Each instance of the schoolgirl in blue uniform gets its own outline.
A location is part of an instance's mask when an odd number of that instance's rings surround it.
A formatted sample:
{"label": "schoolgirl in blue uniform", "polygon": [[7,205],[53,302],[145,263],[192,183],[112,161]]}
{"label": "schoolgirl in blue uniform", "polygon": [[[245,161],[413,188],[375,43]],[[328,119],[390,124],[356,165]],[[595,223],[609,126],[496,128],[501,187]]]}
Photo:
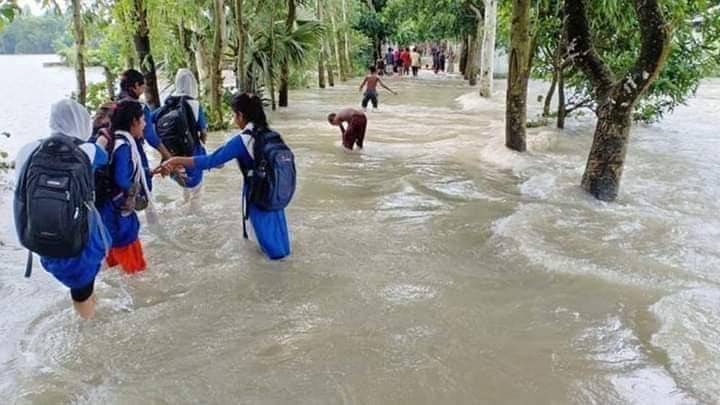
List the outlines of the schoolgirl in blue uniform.
{"label": "schoolgirl in blue uniform", "polygon": [[[153,121],[153,114],[151,109],[145,104],[141,102],[144,119],[147,125],[143,128],[143,136],[136,141],[139,145],[138,151],[143,162],[143,166],[148,167],[148,159],[144,147],[144,143],[146,142],[160,153],[163,160],[170,158],[171,154],[161,141],[155,130],[154,125],[150,125]],[[142,73],[134,69],[128,69],[122,73],[120,80],[120,93],[117,98],[118,101],[129,100],[140,102],[140,97],[144,94],[146,87],[145,79]],[[146,177],[149,188],[152,189],[152,179],[149,172]]]}
{"label": "schoolgirl in blue uniform", "polygon": [[[192,156],[203,156],[207,154],[205,146],[208,126],[206,117],[202,107],[198,99],[198,84],[192,72],[188,69],[182,68],[176,73],[175,84],[175,89],[172,96],[179,97],[185,97],[194,117],[195,121],[194,125],[197,132],[197,139],[201,142],[196,142],[194,148]],[[182,182],[180,182],[183,187],[184,199],[192,203],[196,202],[199,197],[201,190],[203,175],[203,170],[195,167],[187,168]],[[154,112],[153,120],[155,125],[156,115],[159,109]]]}
{"label": "schoolgirl in blue uniform", "polygon": [[[91,214],[89,223],[91,227],[87,243],[81,253],[75,257],[62,258],[41,256],[41,263],[44,269],[51,274],[64,285],[70,288],[71,296],[75,308],[81,317],[88,319],[94,317],[95,309],[94,282],[109,248],[110,238],[96,212]],[[85,108],[76,102],[68,99],[58,102],[51,107],[50,122],[51,135],[60,134],[77,138],[86,142],[92,132],[92,121],[89,114]],[[103,147],[92,143],[84,143],[79,147],[88,157],[94,170],[103,166],[107,163],[108,157]],[[16,158],[17,175],[19,179],[25,168],[25,164],[41,142],[37,141],[22,147]]]}
{"label": "schoolgirl in blue uniform", "polygon": [[[179,167],[183,166],[188,169],[208,170],[219,167],[231,160],[237,160],[241,168],[249,170],[253,168],[253,139],[251,135],[254,129],[263,129],[268,127],[261,100],[256,96],[245,93],[233,96],[232,107],[235,114],[235,123],[243,130],[212,153],[205,156],[183,157],[175,157],[167,161],[160,167],[155,172],[167,174]],[[275,260],[281,259],[290,255],[291,251],[287,221],[284,209],[266,211],[249,202],[247,209],[251,227],[260,248],[270,259]],[[248,190],[248,185],[244,183],[243,192],[243,199]]]}
{"label": "schoolgirl in blue uniform", "polygon": [[152,209],[152,198],[149,184],[149,169],[141,154],[143,133],[145,126],[145,116],[142,105],[136,101],[126,99],[117,103],[111,119],[111,130],[114,136],[114,146],[111,158],[110,174],[112,187],[112,194],[100,208],[103,220],[112,238],[112,247],[107,258],[108,267],[119,266],[127,273],[133,273],[145,270],[146,263],[139,237],[140,224],[136,211],[142,209]]}

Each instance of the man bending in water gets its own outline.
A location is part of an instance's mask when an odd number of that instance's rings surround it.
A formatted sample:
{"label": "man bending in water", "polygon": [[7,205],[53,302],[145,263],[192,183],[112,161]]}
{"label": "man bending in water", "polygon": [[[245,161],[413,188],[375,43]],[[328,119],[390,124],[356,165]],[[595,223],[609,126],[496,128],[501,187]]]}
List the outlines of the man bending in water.
{"label": "man bending in water", "polygon": [[378,106],[378,102],[377,85],[379,84],[386,89],[392,93],[397,95],[397,93],[385,85],[381,80],[377,74],[377,69],[374,65],[369,68],[369,73],[361,84],[359,90],[362,91],[363,87],[366,86],[366,90],[362,102],[363,111],[364,109],[366,112],[367,106],[369,101],[372,101],[373,107],[376,110]]}
{"label": "man bending in water", "polygon": [[[357,109],[347,108],[335,113],[328,114],[328,122],[332,125],[339,127],[342,135],[343,146],[351,151],[355,144],[362,149],[367,124],[367,120],[365,114]],[[343,128],[343,123],[347,123],[347,128]]]}

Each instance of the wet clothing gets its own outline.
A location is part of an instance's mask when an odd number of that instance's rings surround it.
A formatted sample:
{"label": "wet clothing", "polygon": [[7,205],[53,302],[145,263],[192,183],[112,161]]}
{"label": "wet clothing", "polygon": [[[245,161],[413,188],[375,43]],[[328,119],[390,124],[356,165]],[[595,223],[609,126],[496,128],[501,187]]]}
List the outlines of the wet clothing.
{"label": "wet clothing", "polygon": [[81,303],[86,301],[92,296],[94,289],[94,278],[90,283],[82,287],[76,288],[71,288],[70,291],[72,300],[76,302]]}
{"label": "wet clothing", "polygon": [[[258,244],[262,251],[272,260],[281,259],[290,255],[291,251],[287,222],[284,209],[270,211],[262,210],[252,203],[248,203],[247,210],[251,226]],[[231,160],[236,159],[241,168],[250,169],[254,166],[253,155],[253,148],[254,142],[251,135],[253,128],[252,123],[247,125],[240,134],[234,136],[223,145],[207,156],[197,156],[193,158],[195,166],[203,171],[218,167]],[[246,181],[243,186],[242,197],[244,201],[248,188]]]}
{"label": "wet clothing", "polygon": [[107,263],[109,268],[120,266],[124,272],[130,274],[140,272],[146,269],[146,262],[140,240],[136,239],[135,241],[126,246],[118,247],[113,247],[110,251],[107,258]]}
{"label": "wet clothing", "polygon": [[[173,96],[180,97],[186,97],[186,101],[192,112],[195,119],[196,141],[194,148],[192,152],[192,156],[202,156],[207,154],[206,150],[200,139],[201,132],[208,129],[208,123],[201,105],[197,100],[199,95],[198,83],[190,69],[182,68],[177,71],[175,78],[175,88],[173,92]],[[178,184],[193,192],[198,192],[202,181],[203,173],[202,169],[192,168],[186,168],[186,179]],[[156,116],[151,124],[155,127],[157,118]],[[158,113],[160,109],[154,111],[154,115]]]}
{"label": "wet clothing", "polygon": [[373,108],[377,108],[378,106],[378,94],[376,90],[367,90],[364,94],[363,100],[362,100],[361,104],[363,108],[367,108],[369,102],[372,102]]}
{"label": "wet clothing", "polygon": [[356,143],[359,148],[363,148],[363,144],[367,125],[367,119],[365,115],[361,113],[353,114],[348,126],[343,133],[343,146],[351,151]]}
{"label": "wet clothing", "polygon": [[[99,271],[107,249],[106,243],[110,243],[110,238],[107,234],[103,225],[96,214],[90,213],[89,218],[90,231],[87,242],[82,252],[78,256],[64,258],[41,256],[40,260],[42,267],[64,285],[72,289],[84,287],[94,280]],[[79,147],[87,154],[94,170],[107,164],[108,156],[102,147],[92,143],[85,143]],[[30,156],[40,144],[40,140],[22,147],[16,159],[16,166],[20,175]]]}
{"label": "wet clothing", "polygon": [[[109,266],[120,264],[126,272],[136,272],[144,269],[144,259],[140,260],[132,256],[126,259],[128,252],[142,256],[139,239],[140,223],[136,211],[127,209],[128,196],[141,190],[140,185],[141,181],[140,176],[145,176],[147,184],[150,176],[146,158],[142,160],[142,140],[131,138],[141,159],[136,164],[132,156],[134,148],[124,139],[116,139],[110,171],[114,189],[118,190],[117,194],[113,195],[111,199],[99,208],[104,222],[112,238],[112,248],[108,257]],[[130,245],[138,245],[134,250],[127,250]],[[110,258],[116,258],[111,263]],[[131,135],[125,133],[128,138]],[[116,134],[121,134],[120,130]]]}
{"label": "wet clothing", "polygon": [[[203,170],[195,167],[191,168],[186,168],[186,174],[187,178],[184,182],[184,186],[187,188],[193,188],[198,186],[202,182],[203,174]],[[208,126],[204,112],[200,103],[194,100],[189,100],[194,116],[195,116],[198,130],[207,130]],[[206,148],[202,142],[198,141],[195,145],[193,152],[193,156],[203,156],[207,154]]]}

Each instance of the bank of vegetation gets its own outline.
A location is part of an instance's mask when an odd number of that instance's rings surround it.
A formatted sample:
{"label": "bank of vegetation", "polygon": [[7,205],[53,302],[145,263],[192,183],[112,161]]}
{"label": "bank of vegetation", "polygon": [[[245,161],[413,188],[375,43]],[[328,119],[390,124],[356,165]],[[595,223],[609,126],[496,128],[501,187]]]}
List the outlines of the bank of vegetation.
{"label": "bank of vegetation", "polygon": [[[408,46],[422,42],[456,49],[461,74],[481,97],[493,97],[494,57],[499,48],[505,49],[509,59],[506,118],[506,147],[521,152],[526,150],[527,112],[527,86],[531,77],[548,81],[544,112],[545,120],[562,129],[568,116],[583,111],[597,115],[598,121],[582,184],[587,191],[601,200],[614,200],[618,194],[632,122],[654,122],[687,100],[697,89],[702,79],[718,71],[720,29],[719,0],[418,0],[120,0],[70,1],[67,10],[59,10],[54,0],[43,0],[44,5],[72,21],[66,33],[71,33],[76,45],[61,51],[78,70],[78,101],[92,104],[112,94],[117,73],[130,66],[142,69],[148,84],[146,99],[150,105],[159,105],[158,74],[172,75],[178,67],[189,67],[198,78],[213,128],[222,128],[227,121],[225,71],[232,71],[234,89],[262,94],[272,108],[290,106],[288,88],[304,86],[326,87],[350,78],[382,56],[384,43]],[[89,63],[103,67],[107,82],[88,92],[83,68]],[[0,29],[18,13],[13,1],[3,0],[0,6]]]}

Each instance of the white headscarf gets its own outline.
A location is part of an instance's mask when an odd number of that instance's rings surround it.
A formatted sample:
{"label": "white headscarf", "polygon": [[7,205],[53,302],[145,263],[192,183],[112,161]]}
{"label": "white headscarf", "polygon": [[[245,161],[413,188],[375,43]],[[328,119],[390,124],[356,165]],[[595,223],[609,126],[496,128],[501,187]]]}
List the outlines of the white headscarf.
{"label": "white headscarf", "polygon": [[83,106],[71,99],[64,99],[52,105],[51,110],[49,124],[52,134],[61,134],[77,138],[84,141],[88,140],[92,134],[92,121],[88,112]]}
{"label": "white headscarf", "polygon": [[191,97],[194,99],[198,99],[198,85],[196,80],[192,73],[189,69],[183,68],[178,70],[175,80],[175,88],[174,95],[179,96],[186,96]]}

